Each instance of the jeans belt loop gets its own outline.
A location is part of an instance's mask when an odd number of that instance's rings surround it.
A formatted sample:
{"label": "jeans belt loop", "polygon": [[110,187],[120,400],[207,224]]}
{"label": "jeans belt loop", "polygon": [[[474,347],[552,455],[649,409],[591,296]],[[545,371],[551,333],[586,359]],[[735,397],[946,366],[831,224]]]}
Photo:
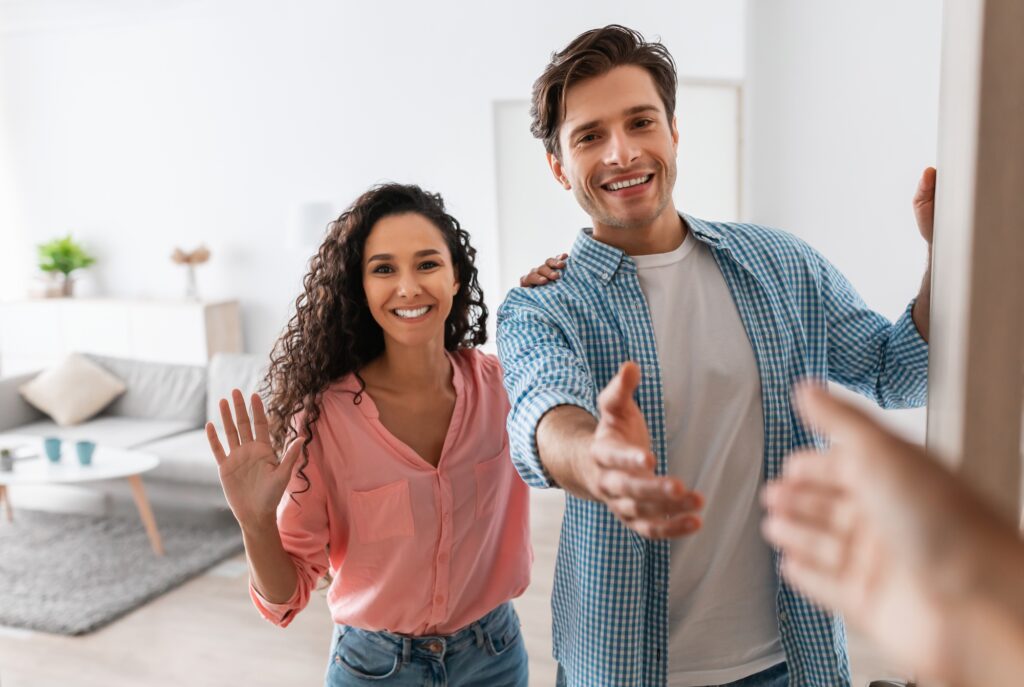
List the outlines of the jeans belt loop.
{"label": "jeans belt loop", "polygon": [[410,663],[411,657],[412,639],[408,637],[404,637],[402,644],[402,667],[406,666]]}
{"label": "jeans belt loop", "polygon": [[479,621],[472,623],[472,628],[474,632],[476,639],[476,643],[478,648],[484,648],[484,634],[481,625]]}

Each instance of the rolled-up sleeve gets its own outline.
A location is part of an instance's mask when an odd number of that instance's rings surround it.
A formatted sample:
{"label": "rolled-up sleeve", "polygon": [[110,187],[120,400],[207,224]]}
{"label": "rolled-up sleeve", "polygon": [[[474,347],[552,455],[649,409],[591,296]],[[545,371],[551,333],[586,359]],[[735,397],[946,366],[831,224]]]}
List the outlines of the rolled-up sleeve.
{"label": "rolled-up sleeve", "polygon": [[277,521],[283,547],[292,559],[297,575],[297,587],[291,598],[285,603],[273,603],[264,598],[250,581],[250,597],[264,619],[285,628],[308,603],[313,590],[326,573],[329,565],[327,549],[329,538],[329,528],[326,490],[319,467],[322,456],[321,444],[315,437],[308,447],[309,463],[301,470],[309,480],[308,491],[306,481],[298,474],[301,458],[278,508]]}
{"label": "rolled-up sleeve", "polygon": [[845,277],[825,259],[818,255],[822,297],[826,316],[829,378],[870,398],[884,408],[905,408],[923,406],[927,400],[928,364],[929,348],[912,319],[913,300],[895,323],[869,308]]}
{"label": "rolled-up sleeve", "polygon": [[540,458],[536,438],[537,427],[546,413],[558,406],[569,405],[583,408],[597,419],[596,394],[590,371],[582,356],[574,350],[564,329],[554,322],[541,306],[527,299],[521,289],[514,289],[498,311],[497,345],[504,374],[504,384],[511,406],[507,423],[513,461],[523,480],[533,487],[546,488],[556,486]]}

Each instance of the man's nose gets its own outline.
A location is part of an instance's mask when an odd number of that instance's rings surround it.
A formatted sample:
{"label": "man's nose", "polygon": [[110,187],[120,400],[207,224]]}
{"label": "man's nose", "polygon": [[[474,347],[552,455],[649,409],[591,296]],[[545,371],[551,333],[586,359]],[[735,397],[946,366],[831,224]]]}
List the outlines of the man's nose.
{"label": "man's nose", "polygon": [[624,132],[614,132],[609,136],[605,159],[606,164],[626,167],[639,157],[639,150],[634,141]]}

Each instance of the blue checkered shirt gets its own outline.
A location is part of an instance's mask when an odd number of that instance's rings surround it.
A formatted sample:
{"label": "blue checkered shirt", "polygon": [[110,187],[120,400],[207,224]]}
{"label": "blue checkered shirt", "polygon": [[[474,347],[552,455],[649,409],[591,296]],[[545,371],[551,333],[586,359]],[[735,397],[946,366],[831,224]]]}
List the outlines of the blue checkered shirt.
{"label": "blue checkered shirt", "polygon": [[[926,399],[928,348],[911,319],[912,302],[895,324],[868,308],[844,276],[806,243],[788,234],[756,225],[709,222],[683,215],[694,236],[709,247],[726,280],[753,349],[760,374],[764,422],[764,477],[771,480],[780,473],[784,456],[794,449],[819,443],[796,419],[789,400],[792,382],[808,376],[832,380],[871,398],[885,408],[922,406]],[[556,486],[537,455],[536,427],[546,412],[559,405],[579,406],[597,417],[596,397],[626,359],[638,362],[644,372],[636,397],[648,425],[659,474],[666,475],[667,457],[661,379],[654,332],[634,261],[622,251],[597,241],[585,230],[578,236],[561,280],[540,288],[512,290],[499,310],[497,342],[512,408],[508,420],[513,460],[524,481],[537,488]],[[571,687],[649,687],[667,684],[669,542],[647,540],[623,526],[603,504],[568,495],[561,533],[552,596],[554,656],[565,669]],[[831,687],[851,684],[843,621],[815,607],[782,581],[777,596],[779,627],[793,685]]]}

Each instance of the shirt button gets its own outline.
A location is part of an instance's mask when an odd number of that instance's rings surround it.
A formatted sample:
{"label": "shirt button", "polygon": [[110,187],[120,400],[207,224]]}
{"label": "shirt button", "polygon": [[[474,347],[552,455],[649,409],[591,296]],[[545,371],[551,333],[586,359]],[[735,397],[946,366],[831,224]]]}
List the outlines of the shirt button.
{"label": "shirt button", "polygon": [[783,610],[779,611],[778,616],[779,620],[784,622],[788,621],[788,617],[789,617],[787,612]]}
{"label": "shirt button", "polygon": [[448,554],[445,552],[443,552],[439,554],[438,559],[439,563],[443,564],[447,562],[449,558]]}
{"label": "shirt button", "polygon": [[437,605],[441,605],[445,603],[445,598],[443,595],[439,594],[437,595],[436,595],[434,600]]}

